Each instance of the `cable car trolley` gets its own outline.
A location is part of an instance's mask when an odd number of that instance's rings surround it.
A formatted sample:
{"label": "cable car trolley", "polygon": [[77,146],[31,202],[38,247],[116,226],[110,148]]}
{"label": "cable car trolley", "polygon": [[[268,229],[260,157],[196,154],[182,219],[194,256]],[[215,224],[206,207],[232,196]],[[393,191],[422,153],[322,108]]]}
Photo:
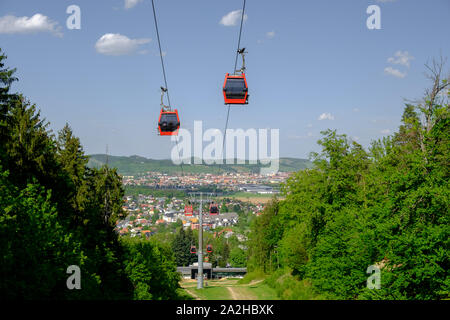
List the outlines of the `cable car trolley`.
{"label": "cable car trolley", "polygon": [[224,100],[225,104],[241,105],[248,104],[248,98],[249,96],[248,91],[248,87],[245,74],[245,48],[243,48],[238,50],[238,54],[242,55],[243,63],[241,70],[237,70],[232,74],[226,73],[223,89]]}
{"label": "cable car trolley", "polygon": [[163,101],[164,95],[167,91],[166,88],[161,87],[161,109],[159,118],[158,123],[158,134],[161,136],[172,136],[177,135],[180,127],[180,122],[178,113],[177,109],[172,110],[170,106],[164,105]]}
{"label": "cable car trolley", "polygon": [[211,203],[210,206],[210,215],[218,215],[219,213],[219,209],[217,204],[213,203]]}
{"label": "cable car trolley", "polygon": [[190,203],[186,205],[184,211],[185,215],[188,216],[192,216],[193,214],[193,207]]}

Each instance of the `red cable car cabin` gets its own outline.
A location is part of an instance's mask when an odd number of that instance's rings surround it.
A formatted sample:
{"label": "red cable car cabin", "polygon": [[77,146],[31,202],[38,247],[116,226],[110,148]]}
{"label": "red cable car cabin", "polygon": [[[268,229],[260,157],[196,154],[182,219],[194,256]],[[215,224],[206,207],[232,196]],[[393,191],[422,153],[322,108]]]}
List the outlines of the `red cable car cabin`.
{"label": "red cable car cabin", "polygon": [[208,245],[206,249],[208,253],[211,253],[212,251],[212,245]]}
{"label": "red cable car cabin", "polygon": [[210,207],[210,215],[218,215],[219,213],[219,209],[217,204],[211,204]]}
{"label": "red cable car cabin", "polygon": [[238,75],[231,75],[227,72],[225,79],[223,87],[223,91],[225,104],[236,104],[240,105],[244,104],[248,104],[248,87],[245,75],[245,73]]}
{"label": "red cable car cabin", "polygon": [[161,110],[158,123],[158,129],[159,135],[164,136],[169,136],[178,135],[178,131],[180,127],[180,122],[177,109],[173,111],[164,111],[164,109],[161,109]]}
{"label": "red cable car cabin", "polygon": [[197,253],[196,248],[195,246],[191,246],[190,253],[192,254],[196,254]]}
{"label": "red cable car cabin", "polygon": [[193,206],[191,205],[187,206],[189,205],[185,206],[185,210],[184,211],[186,216],[192,216],[193,214]]}

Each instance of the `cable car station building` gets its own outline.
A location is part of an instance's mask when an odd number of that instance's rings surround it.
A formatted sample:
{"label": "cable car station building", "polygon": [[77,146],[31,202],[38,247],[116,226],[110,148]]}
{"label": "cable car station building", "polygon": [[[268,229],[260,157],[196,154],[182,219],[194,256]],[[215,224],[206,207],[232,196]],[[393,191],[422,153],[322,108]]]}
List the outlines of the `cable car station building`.
{"label": "cable car station building", "polygon": [[[218,279],[230,277],[243,277],[247,272],[247,268],[222,268],[218,267],[216,268],[212,268],[212,264],[203,262],[203,270],[204,276],[208,279]],[[196,279],[198,272],[198,263],[195,263],[187,267],[177,267],[177,270],[182,276],[184,278]]]}

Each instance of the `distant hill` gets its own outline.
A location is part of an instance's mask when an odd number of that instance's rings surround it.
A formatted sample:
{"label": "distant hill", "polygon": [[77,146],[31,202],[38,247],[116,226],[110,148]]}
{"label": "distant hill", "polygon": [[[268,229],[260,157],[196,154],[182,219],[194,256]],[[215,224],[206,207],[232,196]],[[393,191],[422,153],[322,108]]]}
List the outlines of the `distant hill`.
{"label": "distant hill", "polygon": [[[123,175],[135,175],[151,171],[165,173],[174,173],[181,172],[180,166],[173,164],[171,160],[159,160],[149,159],[135,155],[130,157],[118,156],[107,156],[104,154],[95,154],[89,156],[88,166],[98,168],[105,164],[108,158],[108,166],[117,168],[119,173]],[[313,165],[309,160],[292,158],[280,158],[279,172],[292,172],[309,168]],[[220,172],[248,172],[259,173],[261,167],[269,167],[258,164],[256,165],[243,164],[225,165],[221,165]],[[190,164],[192,165],[183,164],[183,171],[186,173],[217,173],[219,169],[217,165],[205,165],[207,164],[198,165]],[[194,163],[193,158],[191,163]]]}

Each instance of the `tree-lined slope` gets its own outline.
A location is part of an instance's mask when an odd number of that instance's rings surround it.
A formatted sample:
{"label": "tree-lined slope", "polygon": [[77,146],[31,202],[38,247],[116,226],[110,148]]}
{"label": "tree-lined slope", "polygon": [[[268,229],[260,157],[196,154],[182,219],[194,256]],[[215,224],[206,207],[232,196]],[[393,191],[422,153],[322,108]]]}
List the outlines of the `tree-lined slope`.
{"label": "tree-lined slope", "polygon": [[[435,63],[430,68],[431,89],[427,90],[423,101],[415,105],[406,104],[399,131],[389,137],[373,142],[369,150],[365,150],[361,145],[332,130],[325,131],[319,143],[323,151],[313,154],[315,168],[293,174],[284,187],[283,193],[286,199],[267,206],[263,214],[255,220],[250,234],[249,249],[249,269],[273,273],[280,266],[275,275],[280,278],[294,276],[297,282],[291,281],[281,288],[277,279],[271,282],[278,287],[285,298],[300,297],[306,283],[312,283],[313,289],[330,298],[349,299],[449,299],[450,279],[448,274],[450,253],[450,187],[450,114],[448,100],[449,78],[442,75],[443,63]],[[381,269],[381,288],[372,290],[367,288],[366,283],[369,276],[367,270],[370,265]],[[291,294],[296,290],[300,293],[296,296]]]}

